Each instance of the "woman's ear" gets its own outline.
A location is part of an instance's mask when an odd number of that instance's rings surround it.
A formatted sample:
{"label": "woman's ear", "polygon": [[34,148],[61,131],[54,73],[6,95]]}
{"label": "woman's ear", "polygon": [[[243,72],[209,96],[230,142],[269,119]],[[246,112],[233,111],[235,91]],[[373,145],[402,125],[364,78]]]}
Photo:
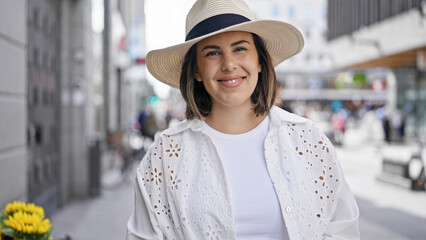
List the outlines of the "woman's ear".
{"label": "woman's ear", "polygon": [[260,62],[258,65],[258,72],[259,74],[262,70]]}
{"label": "woman's ear", "polygon": [[196,70],[194,74],[195,78],[196,81],[201,82],[202,82],[202,79],[198,70]]}

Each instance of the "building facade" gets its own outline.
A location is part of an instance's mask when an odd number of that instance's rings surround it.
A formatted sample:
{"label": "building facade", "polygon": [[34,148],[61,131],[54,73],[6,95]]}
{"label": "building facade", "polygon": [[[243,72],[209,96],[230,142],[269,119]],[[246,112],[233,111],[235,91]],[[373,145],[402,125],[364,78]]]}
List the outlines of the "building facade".
{"label": "building facade", "polygon": [[269,19],[283,21],[292,24],[300,31],[304,38],[305,44],[302,52],[279,65],[276,69],[277,73],[285,75],[292,73],[314,74],[324,72],[328,70],[327,56],[325,53],[325,47],[327,43],[327,2],[324,0],[294,0],[284,1],[270,0],[266,1],[258,0],[247,0],[248,5],[253,12],[256,19]]}
{"label": "building facade", "polygon": [[20,200],[33,202],[44,207],[48,215],[73,199],[88,196],[90,183],[89,168],[90,160],[88,156],[90,138],[93,134],[88,126],[91,116],[87,114],[88,106],[87,102],[91,102],[88,85],[91,79],[91,1],[24,0],[12,1],[0,1],[0,71],[2,75],[0,79],[0,133],[2,137],[0,141],[0,207],[14,200]]}
{"label": "building facade", "polygon": [[10,1],[2,0],[0,4],[0,71],[1,75],[0,80],[0,136],[2,136],[0,142],[0,206],[4,206],[7,202],[18,199],[23,200],[27,199],[27,184],[28,180],[27,175],[28,170],[27,129],[27,26],[27,0]]}
{"label": "building facade", "polygon": [[367,73],[374,71],[376,75],[385,79],[388,95],[386,105],[390,119],[393,124],[403,120],[406,135],[416,137],[426,134],[426,96],[425,69],[420,67],[418,59],[423,56],[426,49],[426,1],[422,0],[356,0],[350,1],[328,0],[328,38],[329,42],[328,53],[331,58],[333,68]]}

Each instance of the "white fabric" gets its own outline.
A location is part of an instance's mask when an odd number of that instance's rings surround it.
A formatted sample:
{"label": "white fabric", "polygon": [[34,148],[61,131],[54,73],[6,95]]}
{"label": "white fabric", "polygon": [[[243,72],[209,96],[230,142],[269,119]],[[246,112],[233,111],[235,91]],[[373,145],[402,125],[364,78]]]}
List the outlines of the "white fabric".
{"label": "white fabric", "polygon": [[263,144],[268,132],[269,124],[269,115],[260,124],[250,131],[242,134],[224,134],[210,127],[207,123],[203,121],[203,125],[207,134],[211,139],[217,150],[224,167],[226,177],[229,187],[231,202],[231,207],[235,222],[237,240],[256,240],[260,239],[267,240],[283,240],[288,238],[278,199],[268,173],[265,161]]}
{"label": "white fabric", "polygon": [[[229,192],[229,186],[222,163],[211,140],[206,133],[200,120],[194,119],[177,125],[163,132],[155,141],[141,162],[137,172],[135,191],[135,206],[128,223],[127,239],[180,239],[184,240],[217,239],[236,240],[236,233]],[[358,221],[359,213],[355,200],[344,178],[334,149],[330,142],[313,122],[273,107],[269,115],[270,121],[268,133],[264,143],[266,165],[280,203],[284,220],[291,240],[307,239],[311,240],[328,239],[359,239]]]}

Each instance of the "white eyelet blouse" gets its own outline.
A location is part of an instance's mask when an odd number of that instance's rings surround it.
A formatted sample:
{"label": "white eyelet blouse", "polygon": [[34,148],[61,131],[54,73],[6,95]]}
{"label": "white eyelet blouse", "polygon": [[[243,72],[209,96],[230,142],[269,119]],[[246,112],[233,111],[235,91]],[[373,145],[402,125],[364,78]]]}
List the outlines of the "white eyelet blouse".
{"label": "white eyelet blouse", "polygon": [[[196,118],[179,124],[164,131],[155,141],[141,162],[137,172],[135,188],[135,202],[133,211],[127,225],[127,240],[154,239],[188,240],[213,239],[236,239],[235,226],[229,192],[222,163],[213,144],[203,128],[202,122]],[[267,168],[279,200],[289,236],[291,240],[342,239],[359,239],[358,221],[359,213],[355,200],[343,176],[334,148],[330,142],[312,121],[273,107],[270,112],[270,126],[264,145]]]}

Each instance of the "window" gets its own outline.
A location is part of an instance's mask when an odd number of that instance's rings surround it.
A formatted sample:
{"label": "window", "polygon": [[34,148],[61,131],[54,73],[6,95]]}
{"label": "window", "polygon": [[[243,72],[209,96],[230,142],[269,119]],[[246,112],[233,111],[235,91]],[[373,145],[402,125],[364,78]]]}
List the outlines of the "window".
{"label": "window", "polygon": [[33,22],[32,22],[35,29],[39,28],[38,27],[39,15],[39,11],[36,9],[34,9],[33,14]]}
{"label": "window", "polygon": [[294,6],[291,5],[287,7],[287,13],[290,18],[295,16],[295,10]]}
{"label": "window", "polygon": [[40,67],[39,66],[39,52],[37,48],[35,48],[33,52],[33,66],[36,68]]}
{"label": "window", "polygon": [[309,6],[305,6],[303,9],[303,18],[306,20],[311,20],[313,17],[313,12],[311,7]]}

